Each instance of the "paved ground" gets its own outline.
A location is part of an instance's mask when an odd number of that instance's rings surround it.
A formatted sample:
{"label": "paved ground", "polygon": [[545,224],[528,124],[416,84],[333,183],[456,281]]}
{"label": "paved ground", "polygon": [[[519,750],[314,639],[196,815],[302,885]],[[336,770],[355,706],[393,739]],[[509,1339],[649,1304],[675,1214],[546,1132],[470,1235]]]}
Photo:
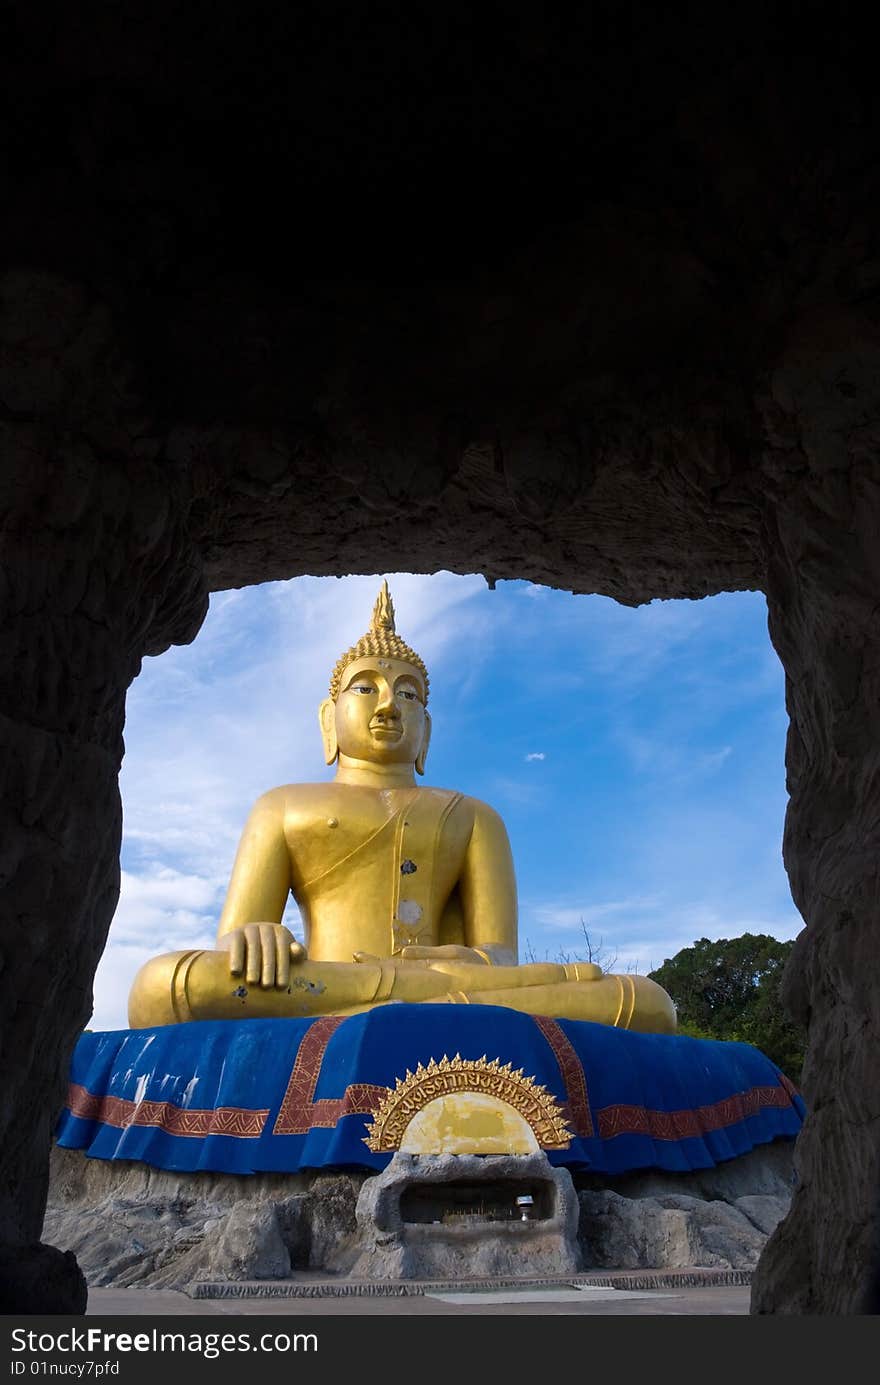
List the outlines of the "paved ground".
{"label": "paved ground", "polygon": [[618,1289],[581,1284],[552,1287],[512,1288],[484,1291],[433,1290],[424,1294],[327,1296],[314,1297],[195,1299],[177,1291],[109,1288],[90,1290],[88,1316],[140,1315],[249,1316],[399,1315],[748,1315],[750,1287],[719,1284],[658,1289]]}

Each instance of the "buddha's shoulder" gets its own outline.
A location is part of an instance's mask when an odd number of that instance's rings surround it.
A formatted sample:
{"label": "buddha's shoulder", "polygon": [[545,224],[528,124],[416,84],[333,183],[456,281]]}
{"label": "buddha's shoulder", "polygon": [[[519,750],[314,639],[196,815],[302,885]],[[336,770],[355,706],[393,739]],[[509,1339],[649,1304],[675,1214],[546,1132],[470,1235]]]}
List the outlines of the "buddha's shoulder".
{"label": "buddha's shoulder", "polygon": [[491,827],[497,826],[503,828],[503,821],[497,811],[489,804],[479,799],[454,790],[426,787],[422,792],[434,794],[439,798],[451,802],[452,811],[458,816],[467,819],[473,824],[481,823]]}
{"label": "buddha's shoulder", "polygon": [[494,832],[506,833],[506,829],[502,818],[499,812],[485,801],[474,798],[468,800],[475,825],[481,825],[484,829]]}
{"label": "buddha's shoulder", "polygon": [[258,813],[276,814],[285,815],[292,810],[301,809],[308,811],[310,808],[319,809],[338,795],[338,787],[331,783],[312,782],[280,785],[263,793],[255,802],[253,812]]}

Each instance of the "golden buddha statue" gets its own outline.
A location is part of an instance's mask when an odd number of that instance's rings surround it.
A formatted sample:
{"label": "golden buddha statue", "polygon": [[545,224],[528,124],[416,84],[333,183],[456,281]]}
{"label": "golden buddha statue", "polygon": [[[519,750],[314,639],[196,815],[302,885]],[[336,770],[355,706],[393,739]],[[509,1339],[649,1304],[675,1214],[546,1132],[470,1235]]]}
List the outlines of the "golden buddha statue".
{"label": "golden buddha statue", "polygon": [[[383,581],[368,632],[338,660],[319,717],[327,764],[337,766],[332,782],[280,786],[261,796],[252,810],[240,842],[218,930],[216,951],[180,951],[152,959],[137,973],[129,1000],[129,1026],[141,1028],[192,1020],[354,1014],[390,1002],[483,1003],[553,1017],[594,1021],[649,1032],[674,1032],[675,1007],[665,991],[646,976],[605,974],[591,962],[517,964],[517,895],[511,851],[503,821],[491,807],[462,793],[416,785],[415,773],[423,774],[432,726],[427,709],[429,679],[423,660],[396,634],[393,604]],[[306,943],[304,947],[280,921],[291,892],[303,915]]]}

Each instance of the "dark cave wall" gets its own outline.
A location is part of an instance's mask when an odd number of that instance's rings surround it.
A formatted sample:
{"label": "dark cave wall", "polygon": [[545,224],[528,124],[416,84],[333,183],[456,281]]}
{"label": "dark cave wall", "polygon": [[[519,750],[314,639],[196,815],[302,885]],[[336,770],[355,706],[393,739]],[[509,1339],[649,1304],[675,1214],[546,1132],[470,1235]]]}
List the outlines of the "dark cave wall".
{"label": "dark cave wall", "polygon": [[796,1148],[797,1186],[791,1213],[767,1244],[753,1287],[754,1312],[847,1313],[879,1308],[870,1269],[877,1262],[880,1147],[876,1133],[880,1099],[874,1056],[880,1034],[880,972],[877,929],[880,877],[880,473],[873,456],[880,343],[872,325],[836,313],[806,325],[774,379],[775,393],[797,425],[798,448],[808,467],[792,495],[768,510],[767,590],[771,636],[785,668],[789,729],[785,759],[789,800],[782,848],[795,902],[806,921],[785,978],[783,997],[789,1012],[809,1027],[803,1086],[810,1114]]}
{"label": "dark cave wall", "polygon": [[[0,1029],[4,1073],[0,1123],[0,1305],[5,1312],[83,1312],[86,1287],[73,1258],[39,1244],[46,1199],[50,1137],[66,1088],[71,1048],[92,1014],[92,982],[118,896],[121,813],[118,785],[126,691],[144,655],[195,636],[208,602],[200,562],[188,538],[174,482],[151,463],[109,457],[49,414],[44,401],[89,407],[82,380],[102,375],[96,350],[90,359],[70,324],[51,319],[42,332],[32,316],[31,352],[16,381],[20,420],[0,424],[3,441],[2,618],[0,625],[1,916]],[[76,350],[84,375],[72,379],[64,372]]]}

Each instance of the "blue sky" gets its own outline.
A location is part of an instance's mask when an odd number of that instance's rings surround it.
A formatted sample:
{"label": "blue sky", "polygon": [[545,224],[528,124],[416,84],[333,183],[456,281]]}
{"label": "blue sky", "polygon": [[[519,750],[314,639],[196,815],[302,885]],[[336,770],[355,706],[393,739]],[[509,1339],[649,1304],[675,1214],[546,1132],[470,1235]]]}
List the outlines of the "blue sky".
{"label": "blue sky", "polygon": [[[790,939],[802,928],[781,862],[781,836],[785,809],[783,673],[767,635],[765,598],[759,593],[725,594],[695,602],[660,601],[632,610],[599,596],[576,596],[520,581],[502,582],[491,592],[482,577],[442,574],[299,579],[216,594],[196,642],[147,661],[129,693],[121,783],[124,817],[122,894],[95,982],[93,1029],[125,1028],[127,991],[139,966],[149,956],[181,947],[211,947],[240,832],[254,798],[280,783],[326,779],[316,714],[335,661],[366,629],[381,577],[388,576],[400,634],[424,657],[431,679],[432,740],[424,782],[460,790],[491,803],[507,822],[518,878],[520,960],[585,956],[584,927],[604,961],[620,970],[648,971],[700,937],[732,937],[751,930]],[[297,911],[292,904],[286,921],[301,935]]]}

